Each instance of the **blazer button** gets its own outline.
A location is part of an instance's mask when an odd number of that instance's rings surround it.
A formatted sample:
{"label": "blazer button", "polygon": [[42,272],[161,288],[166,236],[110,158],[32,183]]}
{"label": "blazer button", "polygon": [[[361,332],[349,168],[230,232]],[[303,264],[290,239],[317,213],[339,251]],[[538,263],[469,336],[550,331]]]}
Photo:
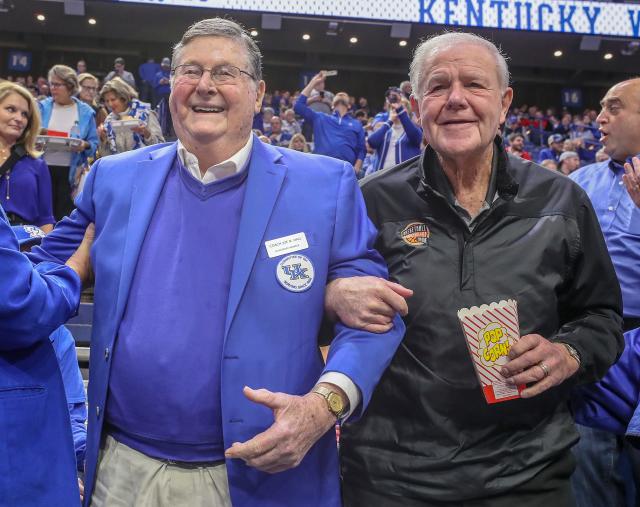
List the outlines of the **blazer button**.
{"label": "blazer button", "polygon": [[100,406],[96,406],[96,414],[97,418],[100,418]]}
{"label": "blazer button", "polygon": [[106,347],[104,351],[104,355],[105,361],[108,361],[110,353],[109,347]]}

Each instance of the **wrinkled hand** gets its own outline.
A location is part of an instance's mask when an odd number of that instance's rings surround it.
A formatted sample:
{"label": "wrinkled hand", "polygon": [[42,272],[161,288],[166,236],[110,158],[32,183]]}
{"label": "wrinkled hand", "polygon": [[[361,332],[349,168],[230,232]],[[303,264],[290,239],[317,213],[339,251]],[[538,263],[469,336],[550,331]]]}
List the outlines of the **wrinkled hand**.
{"label": "wrinkled hand", "polygon": [[400,285],[381,278],[370,276],[362,277],[338,278],[327,285],[325,295],[325,309],[332,320],[338,319],[344,324],[349,327],[376,333],[383,333],[389,331],[393,325],[393,319],[396,313],[405,316],[408,312],[408,308],[405,298],[410,297],[414,292]]}
{"label": "wrinkled hand", "polygon": [[[521,396],[526,399],[538,395],[550,388],[563,382],[568,378],[575,374],[579,367],[578,362],[573,358],[562,344],[552,342],[537,334],[530,334],[523,337],[511,347],[509,354],[510,361],[503,366],[501,370],[502,375],[507,378],[507,383],[514,385],[534,383],[531,386],[522,391]],[[545,363],[549,373],[547,377],[544,369],[539,363]]]}
{"label": "wrinkled hand", "polygon": [[224,452],[226,458],[245,460],[247,465],[268,473],[277,473],[297,466],[315,442],[336,424],[336,418],[328,410],[326,402],[321,396],[311,393],[304,396],[296,396],[283,393],[274,393],[264,389],[254,390],[246,386],[243,391],[246,397],[253,402],[261,404],[273,410],[275,421],[270,428],[243,443],[236,442]]}
{"label": "wrinkled hand", "polygon": [[83,286],[85,286],[93,279],[93,275],[90,260],[90,250],[94,240],[95,232],[95,228],[93,223],[88,225],[81,243],[77,249],[67,261],[66,264],[68,266],[76,272],[80,278]]}
{"label": "wrinkled hand", "polygon": [[632,160],[633,165],[625,162],[624,167],[625,173],[622,178],[628,192],[631,198],[637,207],[640,207],[640,159],[637,157],[633,157]]}

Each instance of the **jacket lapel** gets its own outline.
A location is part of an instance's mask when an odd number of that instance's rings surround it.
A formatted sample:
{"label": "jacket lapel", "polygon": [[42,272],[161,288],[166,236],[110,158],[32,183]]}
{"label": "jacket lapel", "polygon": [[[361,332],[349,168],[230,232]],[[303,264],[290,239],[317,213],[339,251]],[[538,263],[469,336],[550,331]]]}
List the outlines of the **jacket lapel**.
{"label": "jacket lapel", "polygon": [[279,151],[261,142],[254,136],[253,147],[248,172],[247,183],[236,244],[228,303],[225,332],[226,339],[255,261],[287,171],[287,167],[278,162],[282,155]]}
{"label": "jacket lapel", "polygon": [[117,303],[117,322],[121,319],[126,304],[134,273],[143,241],[158,199],[163,188],[166,177],[173,164],[176,154],[176,142],[150,153],[149,159],[138,161],[135,173],[135,181],[131,188],[131,202],[128,220],[118,292]]}

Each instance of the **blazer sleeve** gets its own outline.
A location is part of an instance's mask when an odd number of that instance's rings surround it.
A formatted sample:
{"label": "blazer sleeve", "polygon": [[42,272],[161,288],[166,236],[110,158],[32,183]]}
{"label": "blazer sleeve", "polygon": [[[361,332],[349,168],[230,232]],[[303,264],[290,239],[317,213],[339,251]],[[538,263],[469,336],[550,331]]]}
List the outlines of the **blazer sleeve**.
{"label": "blazer sleeve", "polygon": [[[576,422],[583,425],[623,435],[627,430],[638,408],[640,393],[640,328],[625,333],[625,349],[619,359],[599,382],[583,386],[574,390],[571,397],[571,404]],[[639,428],[630,428],[637,433]]]}
{"label": "blazer sleeve", "polygon": [[0,293],[0,351],[13,350],[28,347],[42,340],[48,340],[49,334],[75,313],[79,302],[80,292],[80,280],[76,273],[67,266],[50,263],[44,263],[34,267],[26,256],[20,252],[18,242],[2,211],[0,212]]}
{"label": "blazer sleeve", "polygon": [[[387,269],[383,259],[373,246],[377,232],[367,215],[365,204],[352,167],[344,163],[337,200],[335,223],[332,244],[328,279],[332,280],[339,277],[366,276],[388,277]],[[404,334],[405,328],[400,316],[395,316],[393,328],[386,333],[378,334],[349,328],[340,323],[334,326],[334,335],[324,372],[334,371],[342,373],[349,377],[359,389],[361,394],[361,405],[354,412],[351,419],[361,416],[371,397],[374,388],[392,358]]]}
{"label": "blazer sleeve", "polygon": [[373,132],[368,136],[368,143],[372,148],[376,149],[380,148],[383,144],[386,133],[389,131],[390,127],[389,123],[384,122],[382,126]]}

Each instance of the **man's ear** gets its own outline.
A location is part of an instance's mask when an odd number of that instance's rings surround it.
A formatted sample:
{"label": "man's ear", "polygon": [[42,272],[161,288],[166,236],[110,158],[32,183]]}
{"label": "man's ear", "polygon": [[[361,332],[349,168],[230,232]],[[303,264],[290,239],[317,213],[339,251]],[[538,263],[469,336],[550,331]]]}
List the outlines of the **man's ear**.
{"label": "man's ear", "polygon": [[502,101],[501,107],[500,124],[504,123],[506,119],[506,116],[513,99],[513,88],[507,87],[502,96],[501,103]]}
{"label": "man's ear", "polygon": [[410,97],[411,111],[415,114],[417,118],[418,124],[422,126],[421,123],[420,107],[418,102],[413,93]]}
{"label": "man's ear", "polygon": [[266,85],[264,81],[260,80],[257,86],[257,91],[256,102],[254,106],[254,109],[255,113],[259,113],[262,107],[262,104],[266,89]]}

